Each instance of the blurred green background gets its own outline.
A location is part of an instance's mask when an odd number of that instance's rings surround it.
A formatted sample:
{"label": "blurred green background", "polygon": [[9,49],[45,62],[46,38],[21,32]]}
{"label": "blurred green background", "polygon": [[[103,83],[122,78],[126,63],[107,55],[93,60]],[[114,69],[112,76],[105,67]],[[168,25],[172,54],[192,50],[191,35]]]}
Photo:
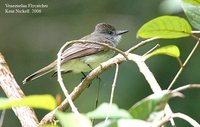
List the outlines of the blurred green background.
{"label": "blurred green background", "polygon": [[[26,95],[37,94],[50,94],[54,96],[59,93],[62,93],[55,78],[50,78],[50,74],[40,78],[25,85],[22,85],[22,80],[30,74],[53,61],[60,47],[67,41],[80,38],[90,33],[94,30],[94,26],[98,23],[103,22],[109,23],[113,25],[118,29],[128,29],[130,32],[123,36],[122,40],[118,47],[123,50],[127,50],[127,49],[141,41],[142,40],[136,38],[137,30],[146,22],[156,17],[167,14],[160,10],[164,5],[160,6],[162,0],[100,0],[96,1],[92,0],[68,0],[64,1],[46,0],[36,0],[32,1],[22,0],[0,0],[0,52],[2,52],[14,76]],[[114,103],[116,103],[122,108],[128,109],[129,108],[138,101],[152,93],[151,89],[146,81],[139,71],[136,65],[128,61],[120,64],[119,74],[114,99]],[[156,56],[147,61],[147,64],[157,79],[163,89],[167,88],[167,87],[175,75],[179,68],[178,62],[173,58],[165,56]],[[177,98],[171,100],[170,104],[174,112],[181,112],[186,114],[198,121],[200,121],[200,105],[199,101],[200,97],[200,92],[196,89],[191,89],[183,92],[187,96],[183,99]],[[199,57],[200,51],[196,51],[188,65],[178,79],[173,88],[191,83],[199,83],[200,81],[199,77],[200,71],[199,67],[200,63]],[[183,39],[169,40],[158,40],[135,51],[135,53],[142,55],[158,43],[162,46],[172,44],[179,45],[181,52],[181,59],[184,60],[195,43],[195,40],[188,38]],[[98,85],[98,80],[95,80],[89,88],[85,90],[75,102],[76,105],[79,111],[84,113],[94,109],[95,105],[95,101]],[[42,14],[5,14],[5,3],[14,4],[26,4],[30,3],[35,4],[47,4],[48,8],[42,9]],[[108,102],[110,96],[112,80],[114,76],[115,68],[113,67],[106,71],[100,76],[102,80],[100,87],[100,92],[99,103]],[[63,76],[66,86],[70,91],[81,81],[82,75],[80,74],[68,74]],[[5,120],[3,126],[4,127],[19,126],[21,125],[11,109],[6,112]],[[190,125],[182,120],[177,119],[175,122],[177,123],[177,127],[187,127]],[[35,110],[40,120],[48,111],[40,110]],[[185,17],[183,11],[175,14],[180,16]],[[4,92],[1,89],[0,96],[5,96]]]}

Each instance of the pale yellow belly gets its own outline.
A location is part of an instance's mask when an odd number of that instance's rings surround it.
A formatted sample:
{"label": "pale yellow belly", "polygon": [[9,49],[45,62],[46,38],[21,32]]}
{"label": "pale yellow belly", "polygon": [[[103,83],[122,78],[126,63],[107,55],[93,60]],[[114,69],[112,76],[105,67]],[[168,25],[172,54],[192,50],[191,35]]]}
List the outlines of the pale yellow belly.
{"label": "pale yellow belly", "polygon": [[[114,55],[114,52],[113,51],[109,51],[109,52],[100,53],[98,54],[84,57],[71,60],[67,62],[61,66],[61,71],[66,71],[64,72],[71,71],[75,73],[88,72],[100,65],[100,63],[104,62],[109,59]],[[88,65],[89,63],[89,67]]]}

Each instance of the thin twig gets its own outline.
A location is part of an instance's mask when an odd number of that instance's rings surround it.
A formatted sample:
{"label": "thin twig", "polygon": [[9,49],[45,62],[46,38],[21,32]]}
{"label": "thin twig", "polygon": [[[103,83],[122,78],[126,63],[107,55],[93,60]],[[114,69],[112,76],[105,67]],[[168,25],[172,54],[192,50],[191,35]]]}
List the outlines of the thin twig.
{"label": "thin twig", "polygon": [[144,54],[141,56],[146,56],[148,54],[152,52],[156,49],[160,47],[159,43],[158,45],[157,43],[156,45]]}
{"label": "thin twig", "polygon": [[114,79],[112,84],[112,88],[110,97],[109,106],[107,114],[105,121],[106,122],[108,120],[110,111],[111,110],[111,106],[113,102],[114,93],[116,85],[116,81],[118,76],[119,65],[116,63],[115,62],[116,66],[116,69]]}
{"label": "thin twig", "polygon": [[193,37],[196,41],[200,41],[200,38],[194,34],[192,32],[191,37]]}
{"label": "thin twig", "polygon": [[170,122],[168,121],[172,118],[180,118],[186,121],[192,125],[194,127],[200,127],[200,124],[190,117],[182,113],[174,113],[169,116],[165,116],[161,121],[158,121],[160,122],[155,125],[156,127],[160,127],[164,125],[168,122]]}
{"label": "thin twig", "polygon": [[114,79],[112,85],[111,95],[110,98],[110,106],[113,102],[114,92],[115,91],[116,83],[118,75],[119,65],[116,63],[115,62],[116,68]]}
{"label": "thin twig", "polygon": [[179,56],[177,59],[177,60],[181,68],[183,68],[184,67],[182,62]]}
{"label": "thin twig", "polygon": [[[101,80],[99,76],[98,78],[99,83],[98,81],[98,83],[96,95],[95,104],[95,110],[97,108],[99,103],[100,90]],[[92,121],[92,125],[94,125],[95,119],[90,120]]]}
{"label": "thin twig", "polygon": [[180,74],[184,68],[187,64],[190,59],[196,50],[200,42],[200,41],[197,41],[197,42],[188,56],[183,64],[183,67],[181,67],[172,81],[167,89],[170,90],[168,89],[172,89],[171,88],[178,78]]}
{"label": "thin twig", "polygon": [[0,119],[0,127],[4,127],[2,126],[3,124],[4,119],[6,111],[7,110],[2,110],[2,113]]}
{"label": "thin twig", "polygon": [[[97,92],[95,101],[95,105],[94,109],[96,109],[98,107],[99,101],[100,92],[101,80],[99,76],[98,79],[99,83],[98,81]],[[92,125],[94,125],[95,119],[92,119]]]}
{"label": "thin twig", "polygon": [[172,118],[180,118],[186,121],[192,125],[194,127],[200,127],[200,124],[190,117],[189,116],[182,113],[173,113],[172,116]]}
{"label": "thin twig", "polygon": [[64,84],[63,81],[61,74],[61,70],[60,72],[61,68],[61,55],[64,49],[67,45],[68,44],[66,44],[62,46],[59,51],[57,55],[57,73],[58,79],[57,79],[64,94],[67,99],[72,110],[72,112],[73,112],[78,115],[79,115],[79,113],[72,100],[69,94],[67,89],[66,89]]}
{"label": "thin twig", "polygon": [[194,31],[193,29],[192,33],[198,33],[196,34],[200,33],[200,31]]}
{"label": "thin twig", "polygon": [[99,78],[98,86],[97,89],[97,93],[95,103],[95,110],[98,106],[99,101],[100,89],[100,84],[101,86],[100,82],[101,84],[101,79]]}
{"label": "thin twig", "polygon": [[154,38],[147,39],[138,43],[138,44],[134,46],[126,51],[127,53],[132,52],[142,46],[146,45],[148,43],[157,39],[159,39],[159,37],[152,37]]}
{"label": "thin twig", "polygon": [[182,86],[178,88],[177,88],[172,91],[173,93],[178,92],[191,88],[200,88],[200,84],[187,84],[189,85]]}

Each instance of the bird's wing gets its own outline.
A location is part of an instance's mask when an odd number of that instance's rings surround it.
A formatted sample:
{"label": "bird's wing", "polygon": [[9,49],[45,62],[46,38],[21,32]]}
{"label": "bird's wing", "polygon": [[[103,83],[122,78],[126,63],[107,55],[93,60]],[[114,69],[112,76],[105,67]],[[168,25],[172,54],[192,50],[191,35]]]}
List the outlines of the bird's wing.
{"label": "bird's wing", "polygon": [[61,58],[62,56],[62,63],[63,63],[69,60],[82,57],[85,56],[87,56],[98,53],[99,52],[107,50],[108,49],[103,46],[97,45],[98,44],[84,43],[86,44],[80,43],[76,43],[74,44],[68,48],[63,52]]}

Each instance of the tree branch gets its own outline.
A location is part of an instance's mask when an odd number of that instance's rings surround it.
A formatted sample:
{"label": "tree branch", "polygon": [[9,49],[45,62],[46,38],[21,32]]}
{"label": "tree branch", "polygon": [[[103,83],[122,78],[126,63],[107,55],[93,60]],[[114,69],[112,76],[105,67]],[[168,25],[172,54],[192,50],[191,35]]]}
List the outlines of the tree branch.
{"label": "tree branch", "polygon": [[[75,87],[73,91],[71,92],[70,96],[72,100],[75,100],[87,87],[88,89],[88,87],[92,81],[93,80],[99,75],[104,72],[107,68],[111,67],[113,64],[122,62],[122,61],[126,60],[124,56],[120,55],[118,55],[114,57],[103,63],[99,66],[91,71],[81,83],[79,83],[79,85]],[[58,107],[43,117],[44,118],[40,121],[40,125],[43,125],[53,120],[55,112],[58,110],[64,111],[64,110],[69,107],[68,102],[66,98]]]}
{"label": "tree branch", "polygon": [[184,120],[191,124],[193,127],[200,127],[200,124],[196,121],[190,117],[185,114],[181,113],[175,113],[171,114],[171,116],[166,116],[158,123],[157,123],[156,127],[160,127],[164,125],[172,118],[179,118]]}
{"label": "tree branch", "polygon": [[[72,100],[74,100],[90,85],[91,81],[95,79],[96,77],[102,73],[107,69],[113,65],[121,62],[126,61],[126,58],[135,62],[139,68],[142,73],[145,77],[149,84],[153,92],[157,92],[162,90],[157,82],[155,78],[144,62],[143,57],[135,54],[133,54],[129,53],[146,44],[156,39],[158,39],[158,37],[153,38],[149,39],[148,39],[139,43],[125,52],[126,53],[119,54],[105,62],[104,62],[99,66],[90,72],[82,82],[77,86],[74,89],[71,93],[70,96]],[[40,121],[40,125],[43,125],[53,120],[55,116],[55,112],[58,110],[64,111],[70,105],[68,105],[69,103],[66,98],[58,107],[43,117],[44,118]],[[166,108],[167,109],[167,113],[171,114],[172,112],[168,104]],[[97,42],[86,42],[80,41],[80,43],[91,43],[100,44]],[[69,42],[66,43],[69,43],[65,45],[68,45],[72,43],[77,43],[73,41]],[[115,48],[113,49],[119,53],[121,53],[121,50],[119,51]],[[106,47],[111,48],[107,45],[101,45]]]}
{"label": "tree branch", "polygon": [[[19,86],[14,78],[14,77],[10,71],[4,58],[2,54],[0,52],[0,85],[5,93],[9,99],[15,99],[17,100],[23,98],[25,96],[23,92]],[[18,118],[20,121],[22,126],[25,127],[34,127],[38,126],[38,120],[33,109],[32,109],[28,107],[22,106],[18,106],[20,107],[14,107],[12,108],[15,114]]]}
{"label": "tree branch", "polygon": [[187,84],[189,85],[182,86],[177,88],[172,91],[173,93],[178,92],[191,88],[200,88],[200,84]]}
{"label": "tree branch", "polygon": [[69,103],[72,110],[72,112],[73,112],[78,115],[80,115],[71,98],[68,91],[65,87],[61,74],[61,56],[65,47],[69,45],[67,43],[61,47],[57,55],[57,79],[62,90],[65,96]]}
{"label": "tree branch", "polygon": [[[119,54],[114,57],[103,63],[99,66],[90,72],[84,80],[76,87],[74,89],[70,95],[73,101],[74,100],[89,86],[89,85],[92,80],[93,80],[105,70],[111,66],[117,63],[120,63],[126,60],[126,59],[123,55]],[[151,72],[146,65],[143,59],[143,57],[138,55],[129,53],[130,54],[127,54],[128,59],[134,61],[137,65],[139,67],[140,71],[145,77],[151,88],[153,92],[157,92],[161,91],[161,89],[159,85]],[[62,104],[57,107],[56,109],[49,113],[45,116],[43,118],[40,123],[42,125],[47,123],[53,119],[56,111],[59,110],[63,111],[64,110],[68,107],[68,102],[66,98],[62,103]],[[167,108],[167,112],[171,114],[172,112],[169,106]]]}

